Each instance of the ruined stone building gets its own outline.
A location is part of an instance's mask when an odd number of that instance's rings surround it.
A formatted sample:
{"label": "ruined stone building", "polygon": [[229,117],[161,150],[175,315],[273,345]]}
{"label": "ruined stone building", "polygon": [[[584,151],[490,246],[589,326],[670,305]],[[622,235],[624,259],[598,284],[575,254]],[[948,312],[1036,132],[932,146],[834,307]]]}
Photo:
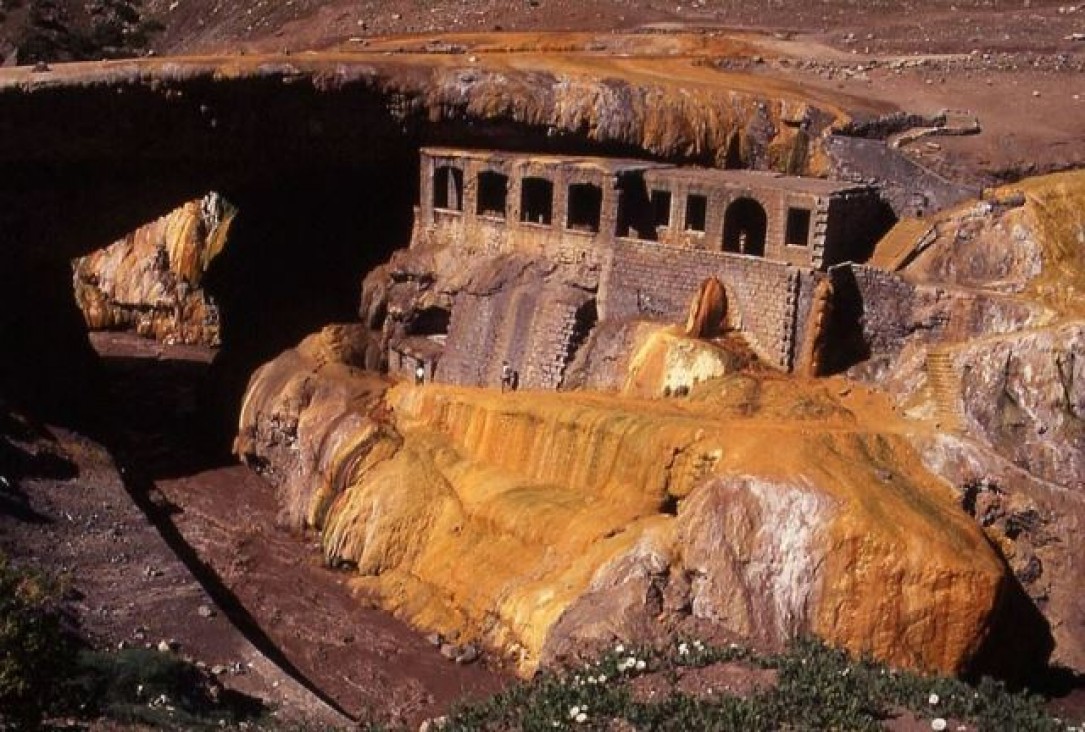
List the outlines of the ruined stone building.
{"label": "ruined stone building", "polygon": [[[575,353],[598,324],[642,319],[681,322],[691,297],[705,278],[717,277],[727,290],[729,325],[740,332],[760,358],[785,372],[794,369],[817,286],[836,268],[865,260],[886,226],[886,208],[873,187],[764,172],[691,168],[640,160],[557,156],[431,148],[421,151],[421,184],[412,249],[446,253],[472,274],[445,288],[454,295],[444,316],[428,313],[428,327],[414,329],[421,337],[393,340],[389,357],[392,370],[411,372],[420,361],[439,380],[470,384],[497,384],[502,362],[512,363],[527,388],[559,388]],[[509,262],[534,263],[518,269]]]}

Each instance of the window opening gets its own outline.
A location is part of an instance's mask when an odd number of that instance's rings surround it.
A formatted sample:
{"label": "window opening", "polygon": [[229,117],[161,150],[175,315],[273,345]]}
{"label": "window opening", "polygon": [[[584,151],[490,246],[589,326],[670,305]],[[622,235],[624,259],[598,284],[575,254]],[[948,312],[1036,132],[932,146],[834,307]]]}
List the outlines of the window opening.
{"label": "window opening", "polygon": [[440,209],[462,211],[463,171],[451,166],[441,166],[436,169],[434,177],[434,207]]}
{"label": "window opening", "polygon": [[484,171],[479,173],[478,180],[478,194],[477,215],[505,218],[506,214],[508,183],[508,176],[492,171]]}
{"label": "window opening", "polygon": [[531,223],[549,226],[552,222],[553,196],[553,183],[546,179],[535,177],[523,178],[522,184],[521,203],[521,221]]}
{"label": "window opening", "polygon": [[567,228],[580,231],[599,232],[600,223],[602,200],[602,191],[600,187],[590,183],[570,185],[568,191],[568,205]]}
{"label": "window opening", "polygon": [[685,227],[687,231],[700,232],[704,232],[706,229],[707,197],[702,195],[689,195],[687,198],[686,213],[686,222]]}
{"label": "window opening", "polygon": [[654,219],[654,223],[656,227],[669,227],[671,224],[671,213],[672,195],[670,191],[662,190],[653,190],[651,194],[651,201]]}
{"label": "window opening", "polygon": [[724,224],[724,251],[763,257],[764,253],[767,224],[767,218],[764,208],[756,200],[746,197],[737,199],[727,208]]}
{"label": "window opening", "polygon": [[618,190],[619,194],[616,233],[618,237],[653,240],[657,238],[651,199],[643,177],[636,173],[620,175],[618,182]]}
{"label": "window opening", "polygon": [[786,228],[786,244],[793,246],[807,246],[810,232],[811,210],[800,208],[789,208],[787,213]]}

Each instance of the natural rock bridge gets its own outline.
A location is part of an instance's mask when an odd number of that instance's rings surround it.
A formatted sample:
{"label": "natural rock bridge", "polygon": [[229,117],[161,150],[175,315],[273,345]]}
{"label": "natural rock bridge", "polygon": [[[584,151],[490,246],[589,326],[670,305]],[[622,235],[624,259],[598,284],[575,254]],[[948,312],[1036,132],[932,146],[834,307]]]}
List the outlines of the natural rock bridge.
{"label": "natural rock bridge", "polygon": [[[780,82],[772,86],[743,75],[723,75],[690,62],[696,54],[675,56],[670,80],[645,72],[657,60],[631,61],[615,75],[601,79],[590,54],[569,54],[557,72],[544,70],[546,59],[423,53],[422,43],[400,40],[389,56],[379,44],[363,55],[246,56],[73,64],[49,70],[11,69],[0,76],[0,233],[6,263],[0,289],[0,341],[8,355],[2,368],[4,390],[26,399],[68,405],[81,393],[78,360],[86,351],[82,326],[71,303],[69,262],[208,190],[222,191],[242,212],[231,246],[208,279],[208,288],[223,307],[224,364],[237,352],[247,351],[246,366],[275,353],[317,325],[355,314],[359,276],[408,240],[417,183],[417,149],[427,143],[560,152],[624,153],[733,166],[819,165],[819,135],[847,115],[833,103]],[[748,42],[721,37],[696,53],[746,53]]]}

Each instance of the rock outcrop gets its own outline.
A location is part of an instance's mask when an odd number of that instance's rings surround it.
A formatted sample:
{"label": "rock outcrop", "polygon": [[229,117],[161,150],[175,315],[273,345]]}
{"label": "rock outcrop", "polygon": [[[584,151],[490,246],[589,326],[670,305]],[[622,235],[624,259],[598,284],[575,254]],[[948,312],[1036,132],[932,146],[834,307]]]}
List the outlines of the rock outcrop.
{"label": "rock outcrop", "polygon": [[871,340],[873,357],[853,370],[858,377],[881,381],[909,417],[934,421],[943,433],[935,438],[916,430],[913,441],[929,466],[956,487],[961,503],[1001,548],[1020,583],[1051,624],[1057,645],[1052,660],[1079,671],[1085,668],[1085,612],[1078,597],[1085,576],[1080,561],[1080,527],[1085,521],[1085,319],[1085,174],[1075,172],[1034,179],[988,193],[983,200],[936,218],[915,256],[903,267],[902,296],[879,298],[898,308],[895,319],[875,303],[867,311],[868,329],[895,333],[895,342]]}
{"label": "rock outcrop", "polygon": [[171,343],[196,343],[215,346],[220,342],[218,307],[201,286],[202,279],[213,259],[224,249],[235,210],[214,192],[199,201],[191,201],[163,217],[138,229],[120,241],[74,262],[74,287],[76,300],[91,330],[132,330],[144,336]]}
{"label": "rock outcrop", "polygon": [[433,385],[388,385],[354,370],[360,350],[361,330],[337,328],[324,331],[261,369],[249,385],[237,446],[239,453],[281,487],[285,521],[319,529],[327,561],[356,568],[358,590],[418,627],[453,634],[505,653],[525,674],[597,642],[648,640],[695,618],[774,647],[804,632],[896,664],[954,672],[973,669],[1008,619],[1030,646],[1018,660],[1043,661],[1044,629],[1012,613],[1013,577],[951,491],[923,468],[884,404],[871,395],[853,412],[825,384],[799,383],[778,377],[733,376],[696,387],[688,399],[647,401],[600,394],[548,395]]}

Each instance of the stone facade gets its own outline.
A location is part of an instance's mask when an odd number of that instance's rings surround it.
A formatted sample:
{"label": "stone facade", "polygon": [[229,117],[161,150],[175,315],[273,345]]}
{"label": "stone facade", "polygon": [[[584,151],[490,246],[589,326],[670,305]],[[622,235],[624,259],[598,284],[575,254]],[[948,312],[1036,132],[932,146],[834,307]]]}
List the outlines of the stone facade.
{"label": "stone facade", "polygon": [[763,361],[788,372],[794,368],[798,345],[804,337],[813,290],[831,266],[869,252],[878,233],[871,225],[884,211],[874,189],[829,181],[747,171],[694,169],[638,160],[550,156],[431,148],[421,151],[421,189],[412,249],[449,252],[471,269],[483,262],[537,262],[545,269],[528,276],[526,264],[515,278],[484,284],[486,276],[472,275],[472,284],[456,293],[447,341],[435,373],[436,380],[475,385],[497,385],[505,362],[516,371],[524,388],[560,389],[569,362],[596,322],[632,320],[683,321],[691,298],[704,278],[718,277],[727,291],[729,325],[742,332]]}
{"label": "stone facade", "polygon": [[824,270],[836,263],[858,259],[877,239],[884,208],[874,188],[818,179],[793,177],[764,172],[686,168],[638,160],[544,156],[431,148],[422,150],[420,220],[434,232],[483,255],[515,251],[542,255],[565,264],[600,263],[599,251],[618,239],[645,240],[687,248],[749,255]]}
{"label": "stone facade", "polygon": [[585,325],[580,325],[588,311],[594,312],[590,293],[562,284],[530,281],[490,296],[464,292],[458,297],[450,329],[449,343],[440,361],[436,377],[441,381],[478,386],[500,384],[503,364],[507,364],[518,375],[518,387],[553,390],[560,387],[576,346],[586,335],[584,328],[594,324],[594,314],[589,316]]}
{"label": "stone facade", "polygon": [[717,276],[724,284],[728,295],[729,325],[745,333],[750,344],[764,361],[788,371],[793,367],[797,330],[801,319],[798,307],[804,285],[811,292],[817,278],[825,275],[787,264],[759,258],[685,249],[642,242],[620,241],[614,244],[612,258],[605,269],[599,295],[600,315],[604,320],[643,319],[678,321],[683,319],[691,299],[704,279]]}

